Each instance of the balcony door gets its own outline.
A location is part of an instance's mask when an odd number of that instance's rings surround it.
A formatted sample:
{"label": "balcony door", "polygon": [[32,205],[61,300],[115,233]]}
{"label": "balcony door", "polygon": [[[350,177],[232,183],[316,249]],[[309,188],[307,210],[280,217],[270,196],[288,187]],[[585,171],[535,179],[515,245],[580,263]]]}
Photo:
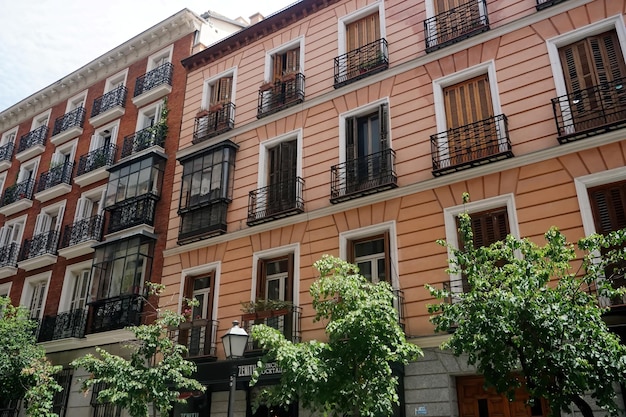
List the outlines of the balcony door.
{"label": "balcony door", "polygon": [[379,45],[371,49],[360,49],[366,46],[373,43],[381,38],[380,22],[379,13],[376,12],[353,22],[346,24],[346,45],[347,57],[346,62],[347,78],[352,78],[358,76],[362,68],[367,71],[369,65],[375,65],[377,60],[383,53]]}
{"label": "balcony door", "polygon": [[23,221],[16,222],[5,224],[0,230],[0,267],[8,266],[9,267],[14,267],[17,260],[18,253],[23,233],[24,225]]}
{"label": "balcony door", "polygon": [[192,298],[197,301],[198,305],[192,307],[192,320],[196,321],[201,320],[206,320],[206,324],[193,325],[189,331],[181,331],[179,338],[187,347],[190,356],[199,356],[211,354],[212,338],[212,326],[211,321],[213,305],[213,299],[212,295],[214,279],[214,273],[197,277],[189,277],[187,283],[187,291]]}
{"label": "balcony door", "polygon": [[29,304],[30,316],[31,319],[38,320],[42,317],[43,311],[45,304],[45,296],[47,285],[47,281],[41,281],[32,284],[31,291],[32,291]]}
{"label": "balcony door", "polygon": [[233,81],[233,76],[231,75],[226,77],[222,77],[215,81],[210,87],[210,92],[209,107],[220,104],[223,104],[231,102],[232,87]]}
{"label": "balcony door", "polygon": [[266,214],[269,215],[294,208],[296,204],[296,188],[297,150],[297,141],[294,140],[282,142],[275,146],[268,149],[268,165]]}
{"label": "balcony door", "polygon": [[391,284],[390,265],[389,238],[389,233],[386,232],[380,235],[348,241],[348,260],[359,267],[360,274],[372,283],[385,282]]}
{"label": "balcony door", "polygon": [[497,153],[499,149],[496,124],[487,119],[493,118],[494,113],[488,75],[484,74],[443,89],[444,101],[446,115],[448,150],[451,164],[454,165],[479,159]]}
{"label": "balcony door", "polygon": [[70,303],[70,311],[84,310],[86,306],[89,295],[90,285],[90,269],[86,269],[78,272],[74,274],[74,287],[72,293],[72,297]]}
{"label": "balcony door", "polygon": [[[277,258],[264,260],[259,260],[256,294],[256,299],[292,302],[293,296],[294,254],[291,254]],[[287,315],[273,316],[262,319],[262,323],[281,331],[286,338],[292,339],[293,315],[290,311]]]}

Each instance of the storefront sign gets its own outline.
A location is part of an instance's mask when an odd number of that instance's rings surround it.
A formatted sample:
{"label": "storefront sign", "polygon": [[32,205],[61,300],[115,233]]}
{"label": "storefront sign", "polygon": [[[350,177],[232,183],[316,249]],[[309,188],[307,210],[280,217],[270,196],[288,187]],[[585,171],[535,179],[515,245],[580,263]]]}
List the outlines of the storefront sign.
{"label": "storefront sign", "polygon": [[191,412],[187,413],[182,413],[181,412],[180,417],[199,417],[199,412]]}
{"label": "storefront sign", "polygon": [[[238,365],[238,377],[251,377],[257,367],[257,364],[250,364],[246,365]],[[262,373],[262,375],[274,375],[282,373],[282,369],[274,362],[271,362],[266,364],[265,368]]]}

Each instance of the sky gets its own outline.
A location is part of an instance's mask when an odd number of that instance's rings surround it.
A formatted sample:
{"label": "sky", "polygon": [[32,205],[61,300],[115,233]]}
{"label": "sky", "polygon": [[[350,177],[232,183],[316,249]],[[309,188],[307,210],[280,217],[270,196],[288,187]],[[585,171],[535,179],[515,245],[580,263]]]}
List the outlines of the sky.
{"label": "sky", "polygon": [[124,42],[185,8],[199,14],[211,10],[232,19],[241,16],[247,18],[257,12],[267,16],[297,1],[294,0],[80,0],[0,0],[0,112],[64,77]]}

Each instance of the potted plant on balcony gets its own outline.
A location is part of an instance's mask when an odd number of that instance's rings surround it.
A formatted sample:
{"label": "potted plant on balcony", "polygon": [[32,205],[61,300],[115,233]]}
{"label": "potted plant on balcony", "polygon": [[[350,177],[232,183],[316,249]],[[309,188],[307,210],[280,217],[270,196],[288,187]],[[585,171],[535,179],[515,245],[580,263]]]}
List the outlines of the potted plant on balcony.
{"label": "potted plant on balcony", "polygon": [[242,302],[242,307],[241,309],[244,314],[242,316],[242,321],[252,321],[265,318],[285,315],[289,313],[293,307],[293,303],[291,301],[279,300],[274,300],[260,298],[254,301]]}
{"label": "potted plant on balcony", "polygon": [[223,106],[223,103],[219,102],[218,103],[214,103],[210,105],[209,110],[210,113],[214,113],[219,111],[222,110]]}
{"label": "potted plant on balcony", "polygon": [[268,91],[272,89],[274,85],[274,84],[272,81],[264,80],[260,87],[260,91]]}

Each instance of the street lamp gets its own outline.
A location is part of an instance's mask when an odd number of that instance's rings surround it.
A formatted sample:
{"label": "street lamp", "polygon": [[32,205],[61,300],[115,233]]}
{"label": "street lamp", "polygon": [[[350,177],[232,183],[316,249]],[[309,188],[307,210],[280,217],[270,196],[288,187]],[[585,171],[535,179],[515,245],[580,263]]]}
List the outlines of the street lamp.
{"label": "street lamp", "polygon": [[[224,347],[225,354],[227,359],[234,359],[242,357],[244,353],[248,340],[248,335],[246,331],[240,327],[238,321],[234,320],[232,328],[222,337],[222,343]],[[237,367],[234,363],[230,377],[230,389],[228,407],[228,417],[233,417],[234,409],[234,401],[236,385]]]}

